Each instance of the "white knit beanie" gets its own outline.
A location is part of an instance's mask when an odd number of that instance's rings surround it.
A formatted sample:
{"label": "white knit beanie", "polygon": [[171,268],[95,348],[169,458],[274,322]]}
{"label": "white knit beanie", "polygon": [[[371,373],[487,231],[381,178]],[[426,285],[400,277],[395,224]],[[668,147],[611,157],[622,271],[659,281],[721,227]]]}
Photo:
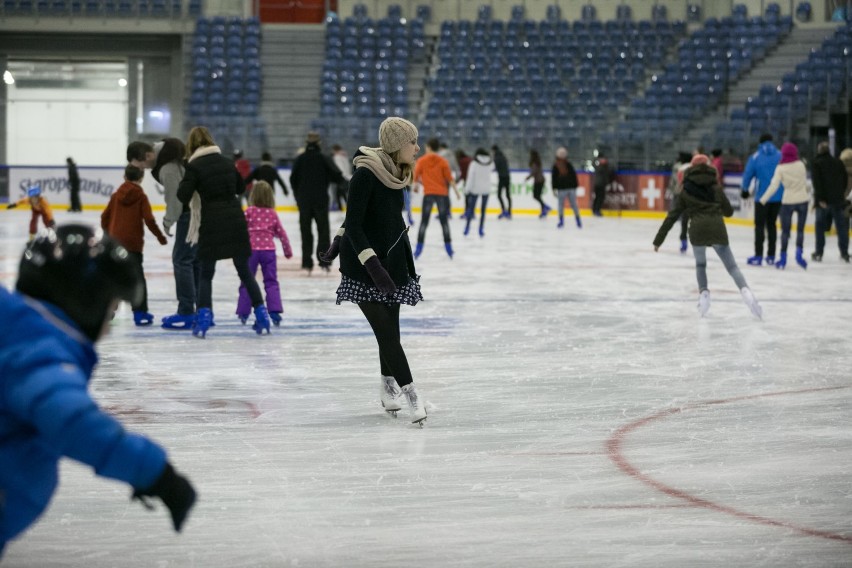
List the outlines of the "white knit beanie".
{"label": "white knit beanie", "polygon": [[417,140],[418,136],[418,131],[414,124],[400,117],[389,117],[381,123],[379,130],[379,142],[382,150],[388,154],[392,154],[400,149],[406,144]]}

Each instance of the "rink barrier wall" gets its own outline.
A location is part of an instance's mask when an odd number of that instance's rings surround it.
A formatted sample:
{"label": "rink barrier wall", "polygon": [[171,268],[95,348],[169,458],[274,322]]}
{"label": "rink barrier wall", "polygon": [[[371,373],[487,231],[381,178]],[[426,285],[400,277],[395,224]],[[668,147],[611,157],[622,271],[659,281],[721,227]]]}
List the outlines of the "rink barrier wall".
{"label": "rink barrier wall", "polygon": [[[609,186],[603,212],[605,216],[616,216],[630,218],[663,218],[671,205],[672,194],[667,190],[671,172],[626,170],[617,172],[615,181]],[[23,165],[19,166],[0,166],[0,203],[16,201],[25,196],[28,186],[40,184],[52,208],[59,210],[67,209],[70,198],[66,166]],[[123,182],[124,167],[106,166],[78,166],[81,183],[80,196],[84,209],[101,210],[105,208],[111,195]],[[533,197],[533,185],[526,170],[511,170],[510,190],[513,202],[513,214],[538,215],[541,209]],[[752,222],[751,204],[742,202],[740,198],[741,174],[727,174],[725,178],[725,191],[735,211],[734,216],[726,220],[733,224],[750,226]],[[585,216],[591,211],[593,174],[587,171],[578,171],[579,185],[577,195],[578,205]],[[147,170],[141,184],[155,211],[165,211],[164,189]],[[278,173],[288,186],[289,197],[276,192],[276,209],[281,212],[298,211],[289,182],[291,168],[279,168]],[[498,214],[500,210],[496,194],[497,176],[494,172],[488,212]],[[555,197],[550,187],[550,169],[545,172],[545,187],[543,198],[548,205],[555,206]],[[450,191],[454,213],[463,213],[463,203]],[[412,209],[419,212],[423,194],[412,192]]]}

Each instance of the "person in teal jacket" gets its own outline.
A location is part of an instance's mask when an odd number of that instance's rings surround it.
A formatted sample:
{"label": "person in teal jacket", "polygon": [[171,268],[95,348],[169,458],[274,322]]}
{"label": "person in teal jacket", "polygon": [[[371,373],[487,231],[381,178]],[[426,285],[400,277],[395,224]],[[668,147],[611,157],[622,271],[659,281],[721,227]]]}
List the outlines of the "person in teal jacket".
{"label": "person in teal jacket", "polygon": [[[742,196],[744,200],[751,196],[750,189],[753,180],[755,182],[754,195],[755,255],[747,259],[748,265],[759,266],[765,261],[769,265],[773,265],[775,261],[776,241],[777,236],[776,223],[780,212],[783,193],[783,186],[770,199],[766,204],[760,203],[760,199],[770,184],[776,167],[780,161],[781,154],[777,147],[772,143],[773,138],[771,134],[763,134],[760,138],[760,143],[758,149],[748,160],[742,180]],[[767,244],[766,255],[764,258],[763,249],[764,241],[767,236]]]}
{"label": "person in teal jacket", "polygon": [[0,329],[15,331],[0,334],[0,513],[0,556],[7,542],[21,534],[45,511],[58,484],[58,461],[66,456],[93,467],[97,475],[124,481],[133,488],[133,497],[144,501],[148,496],[161,498],[170,511],[175,530],[179,531],[196,498],[193,486],[170,465],[164,450],[148,438],[127,432],[117,420],[100,410],[88,393],[88,384],[98,359],[94,345],[106,329],[119,300],[132,301],[141,295],[141,283],[124,248],[107,237],[101,237],[86,225],[66,225],[39,236],[25,249],[14,294],[0,287]]}

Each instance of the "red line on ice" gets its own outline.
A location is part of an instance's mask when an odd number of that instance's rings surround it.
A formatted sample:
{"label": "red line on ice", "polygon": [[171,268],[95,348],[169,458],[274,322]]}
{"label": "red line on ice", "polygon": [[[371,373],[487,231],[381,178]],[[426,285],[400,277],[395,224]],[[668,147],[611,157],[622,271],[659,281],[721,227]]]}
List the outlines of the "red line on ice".
{"label": "red line on ice", "polygon": [[850,388],[841,386],[835,387],[815,388],[750,395],[708,401],[684,405],[683,407],[664,410],[632,422],[619,428],[606,442],[607,454],[617,467],[631,477],[667,495],[687,502],[692,505],[719,512],[763,525],[786,528],[804,535],[838,541],[852,545],[852,537],[836,533],[803,527],[790,523],[753,514],[698,497],[663,483],[643,473],[629,462],[622,452],[622,446],[628,434],[648,424],[681,413],[686,410],[753,399],[820,392]]}

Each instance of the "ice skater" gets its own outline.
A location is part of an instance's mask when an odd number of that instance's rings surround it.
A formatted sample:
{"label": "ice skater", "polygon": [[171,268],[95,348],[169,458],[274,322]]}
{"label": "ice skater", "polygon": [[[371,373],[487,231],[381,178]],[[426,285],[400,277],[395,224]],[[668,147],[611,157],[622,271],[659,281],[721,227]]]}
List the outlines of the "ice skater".
{"label": "ice skater", "polygon": [[799,159],[798,150],[795,144],[789,142],[782,145],[780,163],[776,167],[770,183],[759,202],[765,206],[783,183],[783,192],[780,211],[781,229],[780,257],[774,266],[779,269],[785,269],[787,262],[787,248],[791,230],[792,217],[793,213],[797,213],[796,261],[803,269],[807,269],[807,262],[803,256],[804,232],[810,198],[807,185],[807,173],[803,162]]}
{"label": "ice skater", "polygon": [[249,270],[248,261],[251,254],[251,246],[246,221],[238,196],[244,192],[245,186],[244,181],[229,159],[223,156],[205,127],[194,127],[189,134],[186,150],[188,158],[185,173],[178,189],[178,199],[191,209],[191,219],[187,238],[190,243],[198,243],[198,256],[200,263],[200,276],[197,301],[198,312],[192,330],[195,336],[205,338],[208,330],[213,324],[212,299],[212,285],[217,260],[231,259],[241,282],[247,287],[254,310],[255,321],[252,327],[258,334],[269,333],[271,322],[259,287]]}
{"label": "ice skater", "polygon": [[559,217],[558,228],[564,227],[564,216],[565,200],[568,199],[575,217],[575,221],[578,228],[583,228],[577,203],[577,188],[579,184],[576,172],[573,166],[568,159],[568,149],[561,147],[556,150],[556,156],[552,171],[551,183],[553,190],[557,197],[557,209]]}
{"label": "ice skater", "polygon": [[705,316],[710,306],[710,296],[706,271],[706,250],[708,246],[714,249],[738,287],[745,303],[756,317],[762,318],[762,309],[748,286],[744,277],[738,267],[730,247],[727,233],[723,218],[733,216],[733,209],[717,179],[716,171],[710,164],[710,160],[706,155],[698,154],[692,158],[690,167],[686,170],[683,179],[683,190],[675,197],[675,202],[661,226],[653,242],[654,250],[658,251],[670,230],[684,211],[689,214],[689,236],[696,262],[696,273],[699,290],[698,310],[701,317]]}
{"label": "ice skater", "polygon": [[51,228],[55,226],[55,223],[50,205],[45,197],[43,197],[41,188],[38,184],[28,188],[27,192],[27,196],[16,202],[7,205],[7,210],[16,208],[25,205],[29,205],[32,213],[29,228],[29,240],[33,240],[36,236],[38,225],[38,221],[40,218],[46,228]]}
{"label": "ice skater", "polygon": [[[290,259],[294,255],[287,235],[275,210],[274,190],[271,185],[265,181],[256,181],[249,197],[250,205],[245,212],[252,250],[248,265],[253,278],[260,265],[266,296],[266,304],[272,323],[276,326],[280,325],[283,310],[277,272],[277,262],[274,238],[277,237],[281,242],[285,258]],[[243,324],[247,322],[251,308],[251,301],[245,285],[241,283],[236,313]]]}
{"label": "ice skater", "polygon": [[533,198],[540,204],[541,208],[539,218],[544,219],[552,208],[545,204],[542,198],[543,189],[545,184],[545,178],[543,174],[543,167],[540,155],[536,149],[530,150],[529,167],[529,174],[524,180],[533,179]]}
{"label": "ice skater", "polygon": [[341,283],[337,290],[337,305],[347,300],[357,304],[370,324],[378,343],[381,375],[380,395],[383,408],[394,415],[401,407],[399,400],[403,396],[409,405],[411,422],[422,424],[427,417],[427,412],[413,382],[412,374],[400,340],[400,304],[416,305],[422,297],[406,226],[402,217],[404,188],[412,183],[415,157],[420,149],[417,143],[418,129],[410,122],[400,117],[388,117],[379,127],[379,148],[361,147],[353,160],[356,169],[350,181],[349,198],[345,220],[324,257],[328,263],[340,254]]}
{"label": "ice skater", "polygon": [[137,269],[142,288],[142,294],[138,302],[132,304],[132,308],[135,325],[140,326],[152,325],[154,316],[148,310],[147,284],[144,276],[143,261],[144,235],[143,222],[162,246],[167,244],[167,239],[160,229],[153,215],[149,201],[142,188],[139,184],[144,176],[143,170],[131,165],[125,167],[124,182],[112,195],[108,204],[101,216],[101,228],[124,246]]}
{"label": "ice skater", "polygon": [[438,152],[440,147],[438,139],[434,138],[427,141],[427,150],[425,155],[417,160],[413,175],[414,186],[413,191],[418,192],[418,184],[422,185],[424,194],[422,205],[421,219],[414,257],[418,258],[423,252],[426,232],[430,219],[433,206],[437,207],[439,219],[441,224],[445,249],[449,257],[453,258],[454,252],[452,246],[450,228],[448,223],[450,206],[449,193],[449,187],[453,189],[457,199],[461,197],[457,189],[449,164]]}
{"label": "ice skater", "polygon": [[491,188],[491,181],[494,164],[490,154],[485,148],[478,148],[475,153],[473,161],[469,165],[465,182],[466,206],[466,225],[464,231],[465,237],[469,234],[471,222],[474,217],[477,198],[481,199],[479,233],[480,237],[484,237],[484,226],[488,201]]}
{"label": "ice skater", "polygon": [[135,498],[158,497],[170,511],[174,529],[180,531],[197,497],[191,484],[173,469],[163,448],[146,437],[127,432],[116,419],[99,409],[87,390],[98,357],[94,345],[106,332],[117,301],[136,302],[143,292],[137,270],[123,247],[108,237],[99,237],[88,225],[64,225],[33,240],[21,259],[15,294],[0,286],[0,328],[15,332],[1,334],[0,345],[0,442],[0,557],[6,543],[23,533],[45,511],[58,485],[58,461],[66,456],[92,467],[98,475],[129,483]]}

